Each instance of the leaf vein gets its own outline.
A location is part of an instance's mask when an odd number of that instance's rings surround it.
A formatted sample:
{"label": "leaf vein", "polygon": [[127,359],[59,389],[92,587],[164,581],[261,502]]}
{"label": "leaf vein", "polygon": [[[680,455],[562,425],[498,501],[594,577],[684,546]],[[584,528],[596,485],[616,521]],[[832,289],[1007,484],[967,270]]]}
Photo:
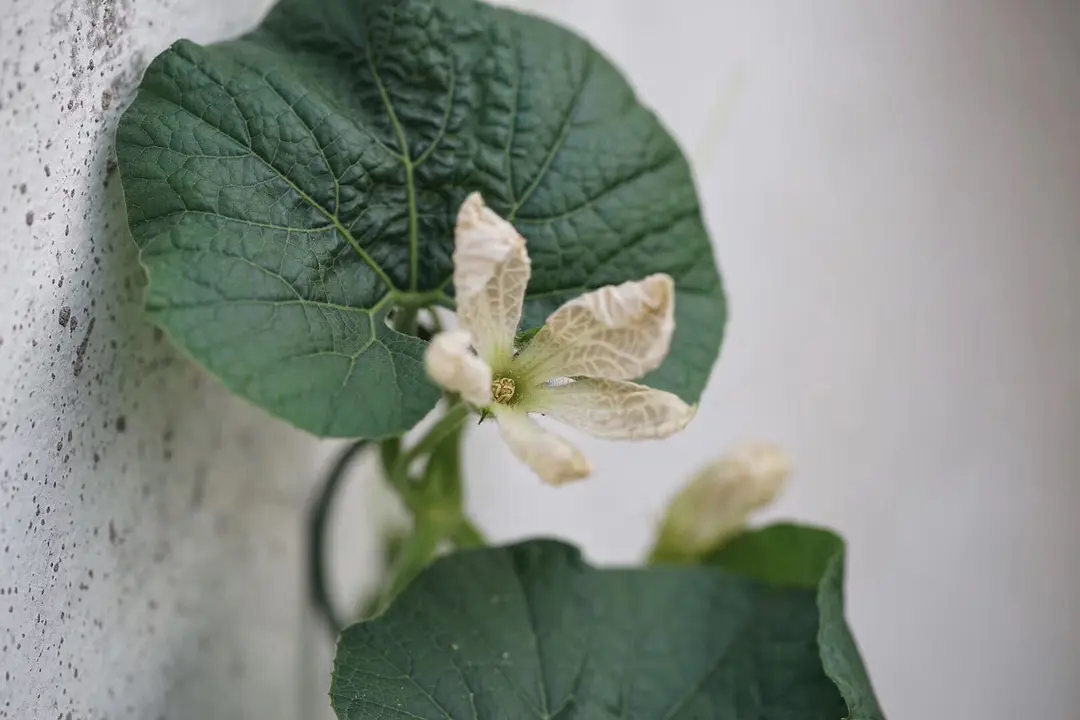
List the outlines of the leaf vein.
{"label": "leaf vein", "polygon": [[[258,75],[274,93],[289,109],[291,113],[305,128],[319,151],[327,171],[333,180],[335,191],[335,200],[333,210],[333,218],[337,220],[340,206],[340,182],[329,160],[325,148],[319,140],[316,134],[316,127],[309,123],[300,113],[293,102],[291,104],[271,79],[271,73]],[[299,104],[310,95],[310,89],[294,102]],[[240,66],[254,73],[259,74],[252,68],[242,64]],[[325,116],[320,123],[326,120]]]}
{"label": "leaf vein", "polygon": [[368,66],[392,126],[399,141],[402,158],[406,173],[406,186],[409,220],[410,276],[410,289],[415,292],[418,287],[419,263],[418,236],[418,218],[417,203],[413,164],[406,135],[398,119],[389,95],[372,57],[370,37],[365,37],[365,53]]}
{"label": "leaf vein", "polygon": [[434,151],[441,143],[448,128],[450,116],[455,98],[457,77],[457,72],[453,55],[449,60],[452,66],[450,74],[450,81],[448,91],[448,97],[444,111],[443,117],[435,137],[431,143],[417,159],[413,164],[414,169],[420,166]]}
{"label": "leaf vein", "polygon": [[183,104],[154,91],[147,87],[143,87],[142,91],[153,95],[165,102],[197,118],[225,138],[245,148],[268,169],[274,173],[284,182],[296,192],[298,196],[333,222],[335,226],[349,242],[364,261],[371,267],[390,290],[396,290],[395,285],[382,267],[358,244],[353,236],[335,215],[331,213],[270,162],[258,155],[250,145],[234,137],[221,128],[206,122]]}
{"label": "leaf vein", "polygon": [[507,141],[504,153],[507,165],[507,181],[509,192],[509,199],[512,206],[517,204],[516,189],[514,184],[513,165],[513,146],[517,131],[518,115],[523,84],[522,79],[522,64],[520,44],[513,44],[514,50],[515,94],[510,116]]}
{"label": "leaf vein", "polygon": [[572,98],[562,121],[559,134],[549,151],[536,177],[528,186],[522,196],[512,207],[507,217],[508,221],[513,222],[517,212],[529,199],[538,187],[550,168],[555,158],[565,143],[570,133],[573,117],[585,87],[588,83],[592,70],[594,53],[587,53],[581,79],[574,91]]}
{"label": "leaf vein", "polygon": [[663,156],[656,162],[641,168],[629,175],[606,187],[602,191],[578,205],[558,214],[542,217],[516,217],[516,223],[534,225],[548,224],[569,217],[583,210],[588,208],[607,197],[621,190],[628,185],[648,175],[659,171],[673,162],[678,162],[681,158],[677,150],[671,154]]}

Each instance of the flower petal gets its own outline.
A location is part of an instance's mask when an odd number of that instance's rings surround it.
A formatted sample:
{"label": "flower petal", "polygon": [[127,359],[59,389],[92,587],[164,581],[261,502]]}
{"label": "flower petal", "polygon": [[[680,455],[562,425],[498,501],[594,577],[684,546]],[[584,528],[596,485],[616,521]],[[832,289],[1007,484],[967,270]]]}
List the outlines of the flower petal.
{"label": "flower petal", "polygon": [[533,388],[530,392],[527,411],[545,413],[566,424],[603,439],[625,439],[630,440],[663,438],[682,430],[694,416],[696,408],[688,405],[675,395],[631,382],[588,378],[581,378],[558,386]]}
{"label": "flower petal", "polygon": [[665,274],[655,274],[642,280],[604,287],[569,301],[549,316],[545,325],[516,360],[522,372],[540,382],[560,377],[584,376],[614,380],[635,379],[658,367],[667,355],[674,329],[674,310],[675,292],[673,279]]}
{"label": "flower petal", "polygon": [[463,330],[438,333],[431,341],[425,355],[425,366],[430,377],[438,384],[447,390],[460,394],[468,402],[478,407],[486,407],[492,403],[492,369],[486,362],[470,350],[471,335]]}
{"label": "flower petal", "polygon": [[502,436],[516,457],[527,465],[547,484],[558,485],[586,478],[593,472],[590,463],[578,449],[566,440],[544,429],[522,412],[502,406],[496,405],[494,411]]}
{"label": "flower petal", "polygon": [[471,193],[460,208],[455,231],[454,270],[453,279],[457,312],[461,325],[472,333],[477,351],[490,365],[501,364],[512,356],[516,331],[520,320],[524,296],[531,272],[531,267],[524,239],[511,224],[486,207],[480,193]]}

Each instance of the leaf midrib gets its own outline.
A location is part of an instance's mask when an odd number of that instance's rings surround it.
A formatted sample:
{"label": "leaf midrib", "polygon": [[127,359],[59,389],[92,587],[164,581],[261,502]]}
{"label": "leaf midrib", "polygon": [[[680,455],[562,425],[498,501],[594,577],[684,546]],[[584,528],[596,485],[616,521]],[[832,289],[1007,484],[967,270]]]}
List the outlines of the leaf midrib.
{"label": "leaf midrib", "polygon": [[414,171],[414,164],[411,157],[408,141],[403,128],[398,119],[388,93],[375,65],[371,52],[371,43],[369,38],[365,35],[365,58],[400,146],[400,158],[405,166],[409,224],[410,291],[418,291],[419,267],[418,228],[418,217]]}
{"label": "leaf midrib", "polygon": [[706,670],[700,673],[694,681],[688,685],[683,695],[674,702],[663,715],[663,720],[674,720],[689,701],[698,696],[699,691],[703,688],[706,681],[711,677],[728,661],[733,657],[738,657],[738,653],[742,651],[746,639],[752,631],[764,618],[765,613],[760,602],[751,604],[750,612],[732,635],[729,642],[719,649],[718,653]]}

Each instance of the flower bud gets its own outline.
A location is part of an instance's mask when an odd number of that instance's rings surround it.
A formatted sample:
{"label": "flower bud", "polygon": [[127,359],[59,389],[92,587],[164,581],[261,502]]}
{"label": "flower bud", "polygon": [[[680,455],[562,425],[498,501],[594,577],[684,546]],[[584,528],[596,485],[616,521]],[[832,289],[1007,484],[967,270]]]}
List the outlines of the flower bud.
{"label": "flower bud", "polygon": [[438,384],[444,388],[459,393],[468,402],[477,407],[485,407],[491,403],[492,372],[490,367],[470,350],[470,335],[465,331],[451,331],[438,333],[430,342],[425,357],[425,365],[428,375]]}
{"label": "flower bud", "polygon": [[653,556],[654,560],[694,560],[717,548],[723,541],[744,529],[748,516],[771,503],[783,487],[791,469],[789,461],[784,453],[772,445],[756,443],[745,445],[704,467],[683,489],[670,504],[661,526]]}

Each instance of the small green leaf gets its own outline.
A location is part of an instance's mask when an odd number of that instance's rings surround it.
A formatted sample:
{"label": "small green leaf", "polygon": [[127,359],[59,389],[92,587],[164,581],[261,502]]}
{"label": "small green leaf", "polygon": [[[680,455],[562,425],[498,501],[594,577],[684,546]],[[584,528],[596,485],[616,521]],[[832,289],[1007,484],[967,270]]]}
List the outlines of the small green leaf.
{"label": "small green leaf", "polygon": [[825,529],[783,523],[756,530],[746,531],[730,539],[706,561],[746,576],[777,585],[816,588],[820,585],[834,558],[838,556],[843,560],[844,542],[839,536]]}
{"label": "small green leaf", "polygon": [[522,350],[529,345],[542,328],[542,326],[538,326],[533,328],[518,332],[515,338],[515,346],[518,350]]}
{"label": "small green leaf", "polygon": [[466,0],[283,0],[254,33],[209,48],[181,40],[152,61],[117,131],[117,154],[130,225],[149,276],[146,308],[174,340],[235,392],[302,428],[320,435],[376,437],[403,433],[432,408],[439,395],[422,370],[423,341],[397,333],[384,320],[393,305],[451,304],[452,231],[457,208],[468,193],[477,189],[526,236],[533,264],[524,326],[538,325],[560,302],[602,285],[666,271],[677,280],[677,330],[669,360],[645,381],[697,401],[718,352],[727,310],[687,163],[672,138],[610,63],[581,38],[544,20]]}
{"label": "small green leaf", "polygon": [[849,716],[849,708],[821,662],[828,653],[841,662],[860,663],[853,645],[825,648],[815,589],[774,586],[708,567],[653,567],[646,569],[597,570],[584,564],[575,549],[556,542],[534,541],[514,546],[461,553],[436,561],[401,594],[384,615],[346,630],[339,641],[331,692],[333,705],[341,720],[392,718],[475,720],[558,718],[564,720],[734,718],[769,720],[838,720]]}
{"label": "small green leaf", "polygon": [[814,588],[820,619],[818,634],[822,665],[845,699],[851,720],[884,720],[884,714],[878,703],[867,672],[844,616],[843,588],[844,576],[844,540],[826,529],[790,524],[777,524],[759,530],[749,531],[735,537],[714,553],[707,563],[780,587]]}

